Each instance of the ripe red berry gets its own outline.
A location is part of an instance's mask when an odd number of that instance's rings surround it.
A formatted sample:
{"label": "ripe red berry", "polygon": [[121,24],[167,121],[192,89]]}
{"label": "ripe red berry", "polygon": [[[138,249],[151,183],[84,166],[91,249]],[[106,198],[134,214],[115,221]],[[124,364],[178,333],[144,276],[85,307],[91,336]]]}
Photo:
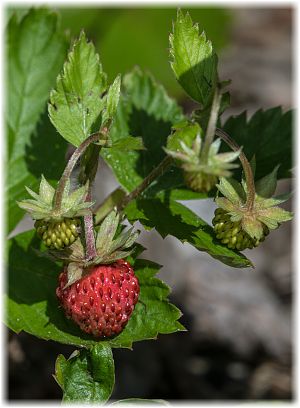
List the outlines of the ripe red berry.
{"label": "ripe red berry", "polygon": [[67,268],[59,275],[59,285],[56,290],[57,296],[67,316],[73,320],[85,332],[91,334],[98,338],[105,337],[110,337],[119,334],[125,327],[131,315],[138,300],[140,290],[138,280],[130,264],[123,260],[118,260],[112,264],[94,266],[88,274],[68,287],[63,289],[67,282]]}

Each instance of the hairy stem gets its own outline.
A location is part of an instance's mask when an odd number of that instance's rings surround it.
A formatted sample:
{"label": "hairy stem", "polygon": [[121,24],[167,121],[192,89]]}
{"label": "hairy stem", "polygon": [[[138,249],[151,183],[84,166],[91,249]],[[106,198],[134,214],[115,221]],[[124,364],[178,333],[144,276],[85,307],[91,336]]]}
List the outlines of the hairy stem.
{"label": "hairy stem", "polygon": [[126,207],[129,202],[133,200],[140,195],[143,191],[147,189],[150,184],[158,177],[162,175],[171,164],[173,159],[169,156],[166,156],[159,164],[159,165],[152,170],[147,177],[143,180],[141,184],[134,189],[131,193],[127,194],[117,206],[117,211],[121,211]]}
{"label": "hairy stem", "polygon": [[71,175],[72,172],[77,162],[80,157],[85,151],[90,144],[96,142],[102,135],[105,140],[107,136],[107,128],[102,128],[101,132],[97,132],[89,136],[74,152],[69,160],[65,169],[61,177],[57,187],[54,199],[54,210],[59,211],[61,207],[62,200],[63,194],[65,190],[66,184]]}
{"label": "hairy stem", "polygon": [[[253,174],[251,166],[248,160],[242,150],[239,155],[240,160],[244,171],[247,188],[247,193],[246,206],[250,211],[253,209],[255,198],[255,186]],[[216,135],[226,142],[234,151],[239,151],[240,147],[226,132],[221,129],[217,128],[216,131]]]}
{"label": "hairy stem", "polygon": [[204,163],[206,163],[208,159],[208,157],[209,149],[214,139],[216,127],[221,100],[221,93],[217,85],[214,95],[211,110],[208,124],[207,128],[204,142],[201,154],[201,158]]}
{"label": "hairy stem", "polygon": [[[93,259],[97,255],[95,239],[94,230],[94,223],[92,211],[91,213],[85,216],[83,221],[84,223],[85,248],[85,250],[86,260],[89,261]],[[91,186],[89,186],[89,191],[87,195],[86,200],[87,201],[91,200]]]}

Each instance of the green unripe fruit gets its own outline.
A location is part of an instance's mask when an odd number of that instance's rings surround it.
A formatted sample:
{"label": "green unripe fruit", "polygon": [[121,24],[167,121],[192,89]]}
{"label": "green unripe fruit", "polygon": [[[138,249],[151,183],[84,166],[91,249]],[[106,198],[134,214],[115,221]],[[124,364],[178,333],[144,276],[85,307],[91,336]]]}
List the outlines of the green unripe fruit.
{"label": "green unripe fruit", "polygon": [[65,219],[62,221],[55,222],[53,221],[49,221],[39,220],[35,222],[35,227],[37,231],[37,235],[41,238],[46,246],[51,249],[62,249],[72,244],[76,239],[79,235],[80,229],[80,218],[75,218],[73,219]]}
{"label": "green unripe fruit", "polygon": [[208,192],[213,188],[214,188],[216,184],[218,179],[216,176],[208,174],[201,172],[184,171],[184,179],[187,186],[188,187],[193,190],[197,192]]}
{"label": "green unripe fruit", "polygon": [[223,244],[227,245],[231,249],[236,249],[241,251],[247,248],[251,249],[258,246],[265,238],[269,234],[269,230],[265,225],[263,228],[263,232],[264,234],[259,240],[251,238],[242,228],[240,221],[236,222],[232,222],[229,215],[224,209],[219,208],[215,210],[215,215],[212,221],[216,235],[216,238],[220,240]]}

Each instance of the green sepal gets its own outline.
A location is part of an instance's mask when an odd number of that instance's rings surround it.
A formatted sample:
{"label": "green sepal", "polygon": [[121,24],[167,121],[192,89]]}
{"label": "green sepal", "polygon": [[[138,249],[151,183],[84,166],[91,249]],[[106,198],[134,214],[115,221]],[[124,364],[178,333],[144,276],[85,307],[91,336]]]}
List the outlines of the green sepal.
{"label": "green sepal", "polygon": [[264,235],[264,225],[269,229],[276,229],[283,222],[291,220],[293,216],[292,213],[276,206],[288,200],[291,194],[286,194],[276,197],[271,197],[275,191],[277,182],[276,177],[279,165],[272,172],[257,182],[256,186],[258,190],[255,195],[252,207],[248,206],[246,199],[247,195],[246,183],[244,179],[240,185],[236,180],[221,178],[220,182],[217,186],[219,191],[223,194],[224,197],[216,197],[216,201],[217,205],[228,213],[232,222],[241,222],[242,229],[254,240],[260,240]]}
{"label": "green sepal", "polygon": [[80,239],[79,238],[71,245],[67,248],[60,250],[49,250],[48,252],[51,257],[57,260],[63,261],[68,263],[67,279],[67,283],[65,287],[67,287],[83,277],[85,274],[89,273],[89,268],[95,265],[104,264],[110,264],[120,259],[126,258],[132,254],[135,250],[134,244],[139,234],[139,230],[134,232],[132,227],[125,231],[125,226],[120,225],[120,215],[113,209],[105,218],[102,222],[98,230],[96,237],[96,249],[97,255],[91,260],[85,258],[85,251]]}
{"label": "green sepal", "polygon": [[86,199],[89,188],[88,182],[83,186],[70,192],[70,180],[68,179],[64,189],[60,209],[55,209],[54,198],[56,191],[47,181],[44,176],[42,176],[39,189],[39,194],[36,193],[29,188],[25,187],[27,191],[34,199],[27,199],[17,202],[20,208],[21,208],[28,212],[34,220],[40,220],[44,219],[45,221],[56,220],[60,220],[64,218],[69,218],[80,217],[89,214],[91,210],[90,209],[94,203],[90,201],[86,201]]}

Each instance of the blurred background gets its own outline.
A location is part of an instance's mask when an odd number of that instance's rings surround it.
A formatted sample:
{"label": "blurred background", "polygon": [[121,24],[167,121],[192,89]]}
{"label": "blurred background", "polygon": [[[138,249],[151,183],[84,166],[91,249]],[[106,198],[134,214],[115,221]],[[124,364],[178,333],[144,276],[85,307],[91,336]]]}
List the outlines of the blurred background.
{"label": "blurred background", "polygon": [[[159,275],[172,289],[171,301],[181,308],[183,315],[181,321],[189,331],[172,335],[160,336],[157,341],[135,343],[133,352],[126,350],[114,350],[116,373],[116,384],[112,398],[117,399],[132,397],[159,398],[170,400],[291,400],[293,396],[292,304],[293,294],[293,281],[291,257],[292,238],[292,224],[286,223],[272,234],[259,248],[245,253],[256,264],[256,269],[236,269],[225,266],[187,244],[183,245],[171,236],[164,240],[154,231],[141,233],[140,242],[149,249],[142,256],[164,265]],[[247,110],[250,116],[258,109],[281,105],[284,110],[292,108],[293,8],[195,8],[188,9],[193,19],[205,31],[218,51],[220,79],[233,79],[230,87],[232,106],[223,117]],[[110,80],[118,74],[127,72],[137,64],[153,73],[154,77],[166,87],[170,95],[177,98],[187,113],[194,107],[174,79],[168,61],[168,36],[176,15],[176,8],[60,8],[61,23],[72,39],[84,28],[89,38],[93,40]],[[9,360],[8,399],[13,400],[59,400],[62,393],[52,377],[56,356],[61,353],[68,357],[75,348],[41,340],[22,332],[18,336],[10,332],[8,338]],[[108,167],[101,160],[95,186],[95,195],[100,201],[118,185]],[[210,200],[184,202],[207,222],[211,220],[215,207]],[[13,233],[32,228],[31,222],[25,218]],[[278,192],[285,192],[291,187],[288,180],[279,182]],[[6,9],[8,18],[14,10],[22,16],[24,9]],[[285,208],[291,209],[289,202]]]}

